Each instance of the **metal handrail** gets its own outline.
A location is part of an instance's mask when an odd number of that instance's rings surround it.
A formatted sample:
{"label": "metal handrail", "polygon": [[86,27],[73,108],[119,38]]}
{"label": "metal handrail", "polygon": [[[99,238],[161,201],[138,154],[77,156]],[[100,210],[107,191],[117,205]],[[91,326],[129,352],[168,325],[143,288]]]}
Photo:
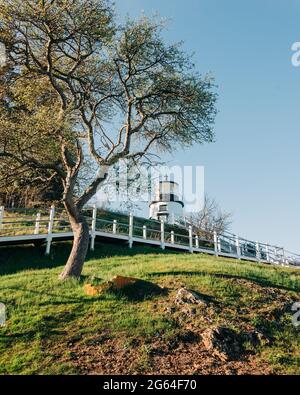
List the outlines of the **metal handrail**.
{"label": "metal handrail", "polygon": [[[186,245],[193,249],[197,249],[198,244],[200,249],[215,250],[216,254],[228,253],[235,257],[248,257],[257,258],[258,261],[266,261],[278,263],[289,263],[293,265],[300,265],[300,254],[294,253],[278,246],[257,242],[240,237],[227,231],[215,236],[214,240],[201,237],[195,233],[183,234],[177,233],[169,228],[165,230],[163,226],[159,229],[154,229],[145,225],[136,225],[128,223],[120,222],[115,219],[111,220],[96,217],[96,212],[90,210],[92,216],[84,215],[87,221],[96,231],[101,223],[109,225],[113,230],[104,229],[107,232],[112,233],[127,234],[126,231],[121,232],[120,228],[125,227],[132,236],[145,239],[145,233],[147,240],[154,240],[161,239],[163,247],[163,241],[167,242],[171,239],[171,244]],[[39,233],[45,235],[45,230],[50,233],[49,240],[51,240],[51,230],[71,229],[70,222],[64,209],[56,213],[60,216],[46,216],[45,211],[35,214],[30,209],[30,216],[5,216],[5,212],[17,212],[18,210],[11,209],[5,211],[0,207],[0,237],[14,236],[14,232],[18,231],[16,237],[23,236],[18,233],[24,229],[24,235],[31,235],[27,231],[32,231],[35,235]],[[143,231],[143,234],[134,235],[134,230]],[[208,243],[212,246],[203,246],[202,243]],[[158,224],[162,224],[159,220],[154,222]],[[26,213],[26,209],[23,209],[22,213]],[[20,224],[24,226],[14,226]]]}

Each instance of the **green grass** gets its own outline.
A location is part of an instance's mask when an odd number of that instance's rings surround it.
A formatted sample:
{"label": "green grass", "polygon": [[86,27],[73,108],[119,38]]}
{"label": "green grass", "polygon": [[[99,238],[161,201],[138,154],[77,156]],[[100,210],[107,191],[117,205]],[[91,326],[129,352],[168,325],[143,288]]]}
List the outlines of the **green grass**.
{"label": "green grass", "polygon": [[[148,347],[157,340],[167,342],[186,331],[186,326],[172,316],[165,313],[164,308],[170,300],[173,290],[183,285],[200,292],[212,303],[211,325],[227,325],[239,331],[250,328],[261,330],[273,339],[272,345],[255,349],[257,361],[267,363],[275,373],[300,373],[299,331],[292,324],[290,306],[296,301],[300,301],[300,271],[195,254],[169,253],[157,253],[156,248],[136,247],[131,250],[121,245],[96,245],[96,251],[89,254],[81,281],[59,282],[58,276],[67,258],[70,247],[70,243],[60,243],[53,246],[51,257],[42,256],[37,248],[26,247],[0,248],[0,301],[7,306],[7,325],[0,329],[0,374],[55,374],[80,372],[80,364],[74,362],[73,348],[75,343],[76,350],[97,347],[104,352],[109,340],[121,342],[122,346],[138,353],[136,365],[142,373],[149,368]],[[110,294],[94,297],[86,296],[82,287],[92,275],[104,281],[115,275],[132,276],[151,281],[171,289],[171,296],[162,295],[135,301],[122,296]],[[208,326],[203,317],[196,317],[196,327],[200,331]],[[137,349],[134,343],[138,340],[140,345]],[[159,308],[153,309],[155,303]]]}

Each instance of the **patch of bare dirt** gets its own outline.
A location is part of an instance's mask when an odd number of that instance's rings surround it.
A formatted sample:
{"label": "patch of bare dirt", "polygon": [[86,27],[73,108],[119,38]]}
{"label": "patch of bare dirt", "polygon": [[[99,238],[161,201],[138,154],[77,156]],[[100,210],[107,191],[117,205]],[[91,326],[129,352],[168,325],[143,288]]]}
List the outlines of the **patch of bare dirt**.
{"label": "patch of bare dirt", "polygon": [[100,342],[87,342],[75,341],[70,347],[72,362],[80,374],[154,374],[177,375],[181,374],[222,375],[265,375],[274,374],[272,367],[268,363],[261,360],[258,355],[243,348],[243,341],[251,343],[254,347],[261,345],[269,345],[270,341],[264,333],[260,333],[249,322],[247,318],[254,309],[269,319],[274,319],[288,308],[291,296],[286,291],[264,287],[250,281],[238,279],[231,279],[236,283],[249,288],[261,297],[259,305],[255,307],[249,306],[242,307],[243,311],[236,315],[234,322],[240,329],[239,333],[225,326],[227,308],[218,301],[209,296],[198,293],[188,289],[184,285],[174,281],[167,283],[168,292],[160,300],[156,300],[152,305],[153,313],[160,313],[172,318],[178,325],[179,331],[175,338],[165,340],[155,336],[149,344],[142,339],[137,339],[129,343],[123,338],[102,337]]}
{"label": "patch of bare dirt", "polygon": [[228,375],[271,374],[272,370],[267,364],[259,361],[252,354],[239,360],[230,360],[222,361],[211,352],[207,350],[203,342],[199,341],[197,337],[193,340],[192,336],[189,332],[186,339],[178,339],[178,344],[167,344],[160,341],[154,342],[147,351],[146,356],[144,349],[145,345],[140,344],[133,348],[127,348],[119,339],[109,339],[104,345],[96,346],[73,347],[72,352],[72,357],[73,363],[81,374],[87,374],[91,375],[98,374],[117,374],[121,375],[130,374],[148,374],[163,375],[198,374],[207,375],[211,374]]}

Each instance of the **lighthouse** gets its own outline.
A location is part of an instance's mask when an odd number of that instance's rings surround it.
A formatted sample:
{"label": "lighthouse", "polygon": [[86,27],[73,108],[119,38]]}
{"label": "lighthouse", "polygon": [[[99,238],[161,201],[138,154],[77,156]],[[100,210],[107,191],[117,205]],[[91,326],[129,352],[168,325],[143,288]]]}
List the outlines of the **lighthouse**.
{"label": "lighthouse", "polygon": [[179,195],[179,187],[178,183],[169,180],[166,175],[165,180],[159,182],[156,187],[154,200],[150,203],[149,208],[149,219],[159,220],[163,219],[167,223],[173,224],[179,219],[183,216],[183,212],[184,204],[181,199]]}

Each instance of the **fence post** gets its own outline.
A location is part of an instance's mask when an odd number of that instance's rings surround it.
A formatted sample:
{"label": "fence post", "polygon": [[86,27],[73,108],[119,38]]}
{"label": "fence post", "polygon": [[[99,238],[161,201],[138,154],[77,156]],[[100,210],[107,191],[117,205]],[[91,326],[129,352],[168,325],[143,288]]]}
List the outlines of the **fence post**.
{"label": "fence post", "polygon": [[175,244],[175,235],[174,231],[171,231],[171,244]]}
{"label": "fence post", "polygon": [[282,247],[282,255],[283,263],[286,264],[285,251],[284,247],[283,249]]}
{"label": "fence post", "polygon": [[219,253],[223,252],[221,250],[221,240],[219,236],[217,234],[217,247],[218,253]]}
{"label": "fence post", "polygon": [[117,232],[117,220],[113,220],[113,234],[116,234]]}
{"label": "fence post", "polygon": [[238,236],[236,236],[236,242],[237,258],[240,259],[241,259],[241,254],[240,241]]}
{"label": "fence post", "polygon": [[192,253],[193,253],[193,234],[192,227],[190,224],[189,229],[189,252]]}
{"label": "fence post", "polygon": [[39,213],[38,212],[36,216],[35,227],[34,234],[37,235],[39,234],[40,224],[41,218],[41,214]]}
{"label": "fence post", "polygon": [[174,225],[175,225],[175,215],[173,211],[171,214],[171,224]]}
{"label": "fence post", "polygon": [[54,220],[55,212],[55,205],[51,206],[49,218],[48,229],[47,239],[46,250],[46,255],[49,255],[50,253],[51,244],[52,240],[52,236]]}
{"label": "fence post", "polygon": [[217,253],[219,253],[218,240],[218,236],[216,231],[214,231],[214,248],[215,256],[216,256],[220,255]]}
{"label": "fence post", "polygon": [[0,229],[4,228],[3,227],[4,211],[4,206],[0,206]]}
{"label": "fence post", "polygon": [[165,220],[161,219],[161,247],[164,251],[165,247],[165,238],[164,225],[164,221]]}
{"label": "fence post", "polygon": [[270,262],[270,257],[269,248],[269,244],[267,244],[266,247],[266,256],[267,262]]}
{"label": "fence post", "polygon": [[198,248],[199,248],[199,237],[197,234],[195,237],[195,247]]}
{"label": "fence post", "polygon": [[129,248],[132,248],[133,244],[133,215],[131,212],[129,215],[129,239],[128,237],[129,243]]}
{"label": "fence post", "polygon": [[93,207],[92,215],[91,232],[91,239],[90,250],[93,251],[94,251],[95,246],[96,228],[97,210],[97,208],[95,204]]}
{"label": "fence post", "polygon": [[147,238],[147,229],[146,225],[143,225],[143,239],[146,240]]}
{"label": "fence post", "polygon": [[274,247],[275,251],[275,263],[279,264],[280,262],[279,263],[278,252],[278,247]]}
{"label": "fence post", "polygon": [[257,240],[256,245],[256,256],[257,262],[260,262],[261,258],[259,243]]}

